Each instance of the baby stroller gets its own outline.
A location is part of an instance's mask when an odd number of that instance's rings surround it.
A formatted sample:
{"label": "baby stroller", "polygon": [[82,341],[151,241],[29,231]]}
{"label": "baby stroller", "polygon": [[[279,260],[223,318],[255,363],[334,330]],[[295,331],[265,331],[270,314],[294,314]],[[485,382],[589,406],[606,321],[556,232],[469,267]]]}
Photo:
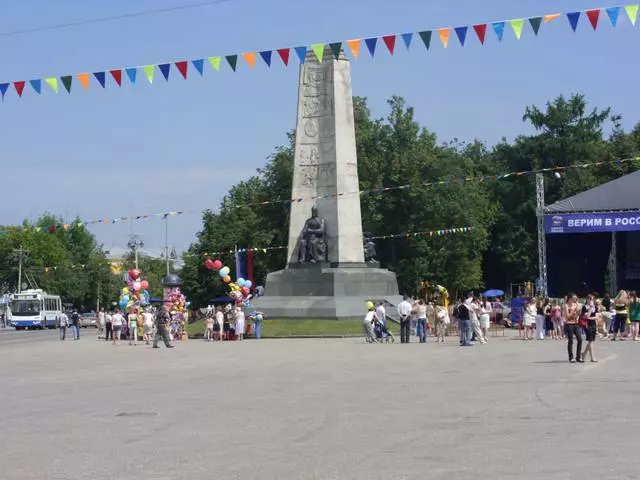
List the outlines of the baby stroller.
{"label": "baby stroller", "polygon": [[379,342],[395,343],[395,338],[383,323],[376,319],[374,327],[376,338]]}

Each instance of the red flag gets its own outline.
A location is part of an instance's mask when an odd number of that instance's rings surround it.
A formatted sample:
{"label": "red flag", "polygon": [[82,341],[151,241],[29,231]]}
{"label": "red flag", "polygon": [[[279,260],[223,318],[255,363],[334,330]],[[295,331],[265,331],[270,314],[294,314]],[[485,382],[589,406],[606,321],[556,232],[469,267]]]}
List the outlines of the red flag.
{"label": "red flag", "polygon": [[19,97],[22,97],[23,93],[26,83],[25,81],[16,81],[18,82],[14,82],[14,86]]}
{"label": "red flag", "polygon": [[182,61],[178,62],[175,62],[175,65],[178,70],[186,81],[187,78],[188,70],[188,62],[186,61]]}
{"label": "red flag", "polygon": [[390,35],[386,36],[383,36],[382,39],[391,55],[393,55],[395,46],[396,39],[396,35]]}
{"label": "red flag", "polygon": [[280,57],[285,65],[288,66],[290,52],[290,48],[285,48],[281,49],[278,49],[277,51]]}
{"label": "red flag", "polygon": [[122,84],[122,70],[111,70],[110,72],[112,76],[116,82],[118,86],[121,86]]}
{"label": "red flag", "polygon": [[600,9],[591,9],[593,10],[588,10],[585,12],[594,30],[598,29],[597,28],[600,13]]}
{"label": "red flag", "polygon": [[482,45],[484,45],[487,27],[487,24],[478,24],[473,26],[475,32]]}

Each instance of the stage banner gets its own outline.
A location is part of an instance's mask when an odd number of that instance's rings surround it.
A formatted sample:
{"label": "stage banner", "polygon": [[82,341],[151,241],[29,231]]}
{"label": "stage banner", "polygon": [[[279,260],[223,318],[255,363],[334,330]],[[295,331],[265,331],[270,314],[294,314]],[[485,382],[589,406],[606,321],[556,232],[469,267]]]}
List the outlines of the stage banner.
{"label": "stage banner", "polygon": [[640,231],[640,211],[633,211],[631,212],[591,213],[545,215],[544,220],[545,233],[549,234],[578,233],[608,232],[627,231]]}

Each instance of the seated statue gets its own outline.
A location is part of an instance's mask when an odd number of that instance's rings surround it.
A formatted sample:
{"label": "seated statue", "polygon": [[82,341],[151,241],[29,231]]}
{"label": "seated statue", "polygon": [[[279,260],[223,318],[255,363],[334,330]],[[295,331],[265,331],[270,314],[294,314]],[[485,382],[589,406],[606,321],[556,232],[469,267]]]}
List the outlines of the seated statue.
{"label": "seated statue", "polygon": [[376,257],[376,251],[375,244],[372,239],[372,235],[369,233],[365,233],[363,242],[364,244],[364,256],[365,262],[373,263],[376,262],[375,255]]}
{"label": "seated statue", "polygon": [[311,218],[307,219],[303,228],[299,244],[298,261],[301,263],[314,263],[327,261],[327,250],[325,230],[325,219],[318,216],[318,211],[316,206],[312,206],[312,211]]}

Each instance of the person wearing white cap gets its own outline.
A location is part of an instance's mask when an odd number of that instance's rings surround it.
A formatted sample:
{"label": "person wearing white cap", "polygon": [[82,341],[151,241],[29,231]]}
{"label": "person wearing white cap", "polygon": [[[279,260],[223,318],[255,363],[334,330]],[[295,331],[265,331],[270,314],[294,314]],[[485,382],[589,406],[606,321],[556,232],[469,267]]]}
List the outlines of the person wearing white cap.
{"label": "person wearing white cap", "polygon": [[375,306],[370,300],[367,304],[367,313],[363,320],[363,326],[365,335],[365,339],[367,343],[376,343],[377,341],[375,334],[374,328],[375,322],[377,318]]}

